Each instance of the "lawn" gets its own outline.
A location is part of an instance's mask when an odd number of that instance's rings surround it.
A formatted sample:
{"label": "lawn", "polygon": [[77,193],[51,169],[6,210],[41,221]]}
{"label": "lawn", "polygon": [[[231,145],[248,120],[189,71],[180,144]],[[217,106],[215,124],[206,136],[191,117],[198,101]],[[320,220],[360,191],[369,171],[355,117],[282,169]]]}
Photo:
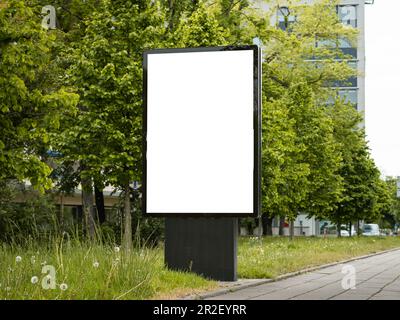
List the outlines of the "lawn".
{"label": "lawn", "polygon": [[[160,299],[169,299],[217,288],[218,284],[193,274],[166,270],[163,266],[163,248],[149,249],[136,249],[127,255],[118,247],[95,244],[90,245],[72,241],[67,243],[59,241],[50,245],[40,246],[33,244],[22,246],[0,244],[0,299]],[[254,238],[242,238],[239,242],[238,265],[239,278],[272,278],[285,273],[366,254],[400,246],[400,237],[348,238],[296,238],[293,242],[286,238],[271,237],[260,239]],[[54,282],[45,277],[51,270],[54,266],[55,275],[55,289],[51,288]],[[42,283],[46,286],[50,288],[44,290]]]}
{"label": "lawn", "polygon": [[274,278],[280,275],[315,266],[348,259],[354,257],[398,247],[400,249],[400,237],[362,237],[340,238],[326,238],[304,237],[296,238],[292,242],[288,238],[278,237],[259,238],[249,238],[241,239],[238,251],[238,274],[239,278]]}

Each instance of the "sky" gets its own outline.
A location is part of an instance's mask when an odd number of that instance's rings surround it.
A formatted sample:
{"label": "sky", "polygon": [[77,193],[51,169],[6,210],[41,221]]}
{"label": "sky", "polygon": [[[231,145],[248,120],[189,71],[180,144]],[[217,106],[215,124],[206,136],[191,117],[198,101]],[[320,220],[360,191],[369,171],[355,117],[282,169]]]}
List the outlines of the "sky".
{"label": "sky", "polygon": [[366,5],[365,35],[366,39],[366,112],[365,117],[367,138],[373,159],[383,175],[400,176],[400,52],[400,0],[375,0],[375,5]]}

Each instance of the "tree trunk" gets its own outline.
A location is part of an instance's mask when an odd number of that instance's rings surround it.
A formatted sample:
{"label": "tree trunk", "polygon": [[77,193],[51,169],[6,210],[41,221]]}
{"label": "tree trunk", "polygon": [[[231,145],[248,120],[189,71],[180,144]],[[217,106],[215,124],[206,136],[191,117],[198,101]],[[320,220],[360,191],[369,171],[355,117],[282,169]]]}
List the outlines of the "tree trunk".
{"label": "tree trunk", "polygon": [[337,236],[340,237],[341,237],[341,223],[338,223],[337,226]]}
{"label": "tree trunk", "polygon": [[272,218],[270,218],[267,214],[263,214],[262,217],[262,223],[263,231],[263,235],[270,236],[272,236]]}
{"label": "tree trunk", "polygon": [[131,249],[132,245],[132,221],[130,203],[130,190],[129,181],[128,181],[125,186],[124,191],[125,195],[124,196],[124,237],[123,246],[128,253]]}
{"label": "tree trunk", "polygon": [[284,234],[284,230],[285,218],[284,216],[280,216],[279,219],[279,236],[283,236]]}
{"label": "tree trunk", "polygon": [[293,240],[294,238],[294,221],[292,220],[291,219],[289,223],[290,235],[290,240]]}
{"label": "tree trunk", "polygon": [[106,221],[105,209],[104,202],[104,195],[102,189],[95,185],[94,189],[95,193],[95,199],[97,212],[98,218],[99,223],[102,224]]}
{"label": "tree trunk", "polygon": [[352,237],[352,222],[349,222],[349,237]]}
{"label": "tree trunk", "polygon": [[65,193],[61,192],[60,197],[60,209],[59,224],[60,230],[62,235],[64,231],[64,194]]}
{"label": "tree trunk", "polygon": [[257,230],[257,237],[260,238],[261,238],[263,234],[262,225],[262,221],[261,217],[257,217],[259,218],[256,218]]}
{"label": "tree trunk", "polygon": [[95,235],[95,219],[94,215],[93,196],[93,186],[91,178],[81,178],[82,192],[82,201],[84,217],[84,222],[86,234],[87,238],[93,239]]}

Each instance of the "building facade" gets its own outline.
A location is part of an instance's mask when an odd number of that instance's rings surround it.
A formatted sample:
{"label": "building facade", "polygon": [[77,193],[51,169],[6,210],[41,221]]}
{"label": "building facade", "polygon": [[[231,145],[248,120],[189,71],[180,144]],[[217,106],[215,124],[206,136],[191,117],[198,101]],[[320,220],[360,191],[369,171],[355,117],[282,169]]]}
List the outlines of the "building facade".
{"label": "building facade", "polygon": [[[365,6],[373,4],[375,0],[341,0],[337,8],[337,13],[340,20],[345,24],[353,27],[358,30],[358,37],[356,46],[345,39],[340,39],[340,48],[343,53],[352,57],[346,61],[358,71],[358,76],[350,79],[345,82],[337,82],[335,85],[338,95],[354,105],[357,110],[364,116],[365,110],[365,67],[366,63],[365,52]],[[271,24],[276,25],[282,29],[285,29],[285,25],[287,21],[292,22],[295,18],[290,15],[290,9],[288,5],[288,1],[276,0],[269,1],[255,0],[254,2],[255,6],[266,11],[273,11],[277,12],[271,16]],[[317,0],[303,0],[298,3],[311,4]]]}

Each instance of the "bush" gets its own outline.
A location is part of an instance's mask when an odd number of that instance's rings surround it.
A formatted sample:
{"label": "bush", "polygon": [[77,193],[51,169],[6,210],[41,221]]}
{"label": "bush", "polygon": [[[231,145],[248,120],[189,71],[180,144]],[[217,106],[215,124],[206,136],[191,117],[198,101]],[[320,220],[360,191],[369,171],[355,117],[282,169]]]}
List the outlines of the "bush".
{"label": "bush", "polygon": [[9,242],[12,241],[17,242],[26,241],[27,238],[40,239],[46,238],[57,233],[57,221],[56,206],[52,194],[40,194],[14,181],[0,181],[0,240]]}

